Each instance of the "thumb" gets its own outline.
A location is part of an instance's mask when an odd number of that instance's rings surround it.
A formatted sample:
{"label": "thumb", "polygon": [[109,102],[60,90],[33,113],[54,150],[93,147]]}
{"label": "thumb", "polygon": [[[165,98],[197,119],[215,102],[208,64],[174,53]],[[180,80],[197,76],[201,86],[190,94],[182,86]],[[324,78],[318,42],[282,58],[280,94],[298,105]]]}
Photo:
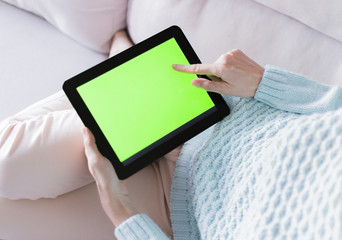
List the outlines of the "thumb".
{"label": "thumb", "polygon": [[225,82],[221,81],[222,82],[216,82],[212,81],[202,78],[198,78],[193,80],[192,79],[192,84],[197,87],[201,88],[207,91],[215,92],[223,94],[222,93],[222,92],[225,86]]}
{"label": "thumb", "polygon": [[114,171],[113,167],[109,160],[104,157],[99,151],[96,145],[94,136],[89,129],[85,128],[83,130],[84,141],[85,153],[87,158],[89,171],[94,178],[99,189],[106,188],[110,187],[114,183],[118,181],[118,178]]}
{"label": "thumb", "polygon": [[99,152],[95,143],[95,139],[93,135],[88,128],[84,127],[83,130],[83,138],[85,150],[85,153],[87,157],[88,161],[88,163],[91,161],[95,161],[97,157],[99,154]]}

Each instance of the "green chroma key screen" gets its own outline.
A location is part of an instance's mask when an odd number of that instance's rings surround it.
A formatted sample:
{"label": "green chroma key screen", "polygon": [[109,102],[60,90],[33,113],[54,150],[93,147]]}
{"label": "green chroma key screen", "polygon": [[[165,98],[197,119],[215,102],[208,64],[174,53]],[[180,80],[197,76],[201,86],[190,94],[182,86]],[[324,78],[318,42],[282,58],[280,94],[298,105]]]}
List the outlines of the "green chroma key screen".
{"label": "green chroma key screen", "polygon": [[214,104],[206,91],[192,86],[191,81],[198,75],[178,72],[172,69],[172,64],[190,64],[175,40],[171,38],[165,42],[124,63],[78,87],[77,90],[83,100],[120,161],[124,161],[130,157],[214,106]]}

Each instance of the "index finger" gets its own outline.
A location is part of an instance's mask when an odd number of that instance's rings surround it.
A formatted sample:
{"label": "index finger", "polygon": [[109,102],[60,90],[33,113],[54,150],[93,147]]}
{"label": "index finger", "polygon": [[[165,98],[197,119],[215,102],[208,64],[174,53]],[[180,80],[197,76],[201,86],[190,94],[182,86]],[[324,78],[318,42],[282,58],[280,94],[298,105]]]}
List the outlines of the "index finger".
{"label": "index finger", "polygon": [[173,64],[172,66],[174,70],[187,73],[193,73],[201,75],[208,75],[206,74],[214,75],[219,77],[217,69],[213,64],[197,64],[187,65]]}

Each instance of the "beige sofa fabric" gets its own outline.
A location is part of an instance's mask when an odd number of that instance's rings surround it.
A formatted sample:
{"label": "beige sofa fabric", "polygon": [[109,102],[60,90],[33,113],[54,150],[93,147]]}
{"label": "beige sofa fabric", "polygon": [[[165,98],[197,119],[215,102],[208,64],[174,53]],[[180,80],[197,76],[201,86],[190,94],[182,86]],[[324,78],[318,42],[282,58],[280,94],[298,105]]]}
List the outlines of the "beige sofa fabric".
{"label": "beige sofa fabric", "polygon": [[58,29],[80,43],[96,51],[103,53],[108,53],[109,51],[111,40],[115,32],[121,29],[125,28],[126,22],[127,0],[85,0],[58,0],[54,1],[38,0],[2,0],[8,3],[41,16]]}
{"label": "beige sofa fabric", "polygon": [[281,13],[291,17],[325,34],[342,42],[342,1],[338,0],[328,0],[330,1],[322,0],[285,0],[287,1],[279,0],[256,0],[256,1]]}
{"label": "beige sofa fabric", "polygon": [[328,84],[334,84],[342,86],[342,43],[327,36],[299,22],[251,0],[193,0],[181,1],[165,0],[161,1],[155,0],[131,0],[128,7],[127,20],[128,29],[134,41],[139,42],[158,31],[176,23],[182,28],[198,54],[202,62],[212,62],[222,54],[234,48],[240,48],[248,55],[261,64],[271,64],[279,66],[291,71],[305,75],[315,80]]}

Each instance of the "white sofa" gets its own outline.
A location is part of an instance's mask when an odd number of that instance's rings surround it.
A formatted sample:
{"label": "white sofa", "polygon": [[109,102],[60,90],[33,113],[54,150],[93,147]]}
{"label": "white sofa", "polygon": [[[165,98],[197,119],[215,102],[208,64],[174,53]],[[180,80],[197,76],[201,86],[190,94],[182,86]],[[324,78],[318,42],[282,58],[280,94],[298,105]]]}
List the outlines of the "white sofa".
{"label": "white sofa", "polygon": [[[273,64],[310,77],[315,80],[323,83],[342,86],[342,41],[339,34],[331,34],[342,30],[324,31],[338,20],[331,18],[328,22],[311,20],[325,18],[326,11],[312,17],[310,9],[324,8],[324,1],[317,1],[301,12],[295,1],[290,1],[295,11],[291,7],[274,4],[280,1],[254,0],[189,0],[185,1],[159,0],[131,1],[115,0],[116,4],[124,13],[125,23],[121,26],[127,28],[134,43],[138,42],[171,25],[180,25],[203,62],[212,62],[221,54],[235,48],[241,49],[252,58],[261,64]],[[62,83],[70,77],[106,59],[108,55],[108,48],[85,41],[86,36],[76,37],[45,16],[45,19],[21,9],[0,1],[0,83],[0,121],[8,117],[39,100],[61,90]],[[25,199],[15,200],[0,197],[0,240],[76,239],[114,239],[112,224],[107,218],[101,208],[95,185],[91,183],[71,192],[67,192],[57,198],[32,200]],[[24,1],[7,1],[26,9]],[[337,0],[335,5],[329,7],[342,7]],[[58,17],[63,20],[63,10]],[[307,18],[297,18],[298,14]],[[113,22],[108,22],[108,26],[112,26]]]}

